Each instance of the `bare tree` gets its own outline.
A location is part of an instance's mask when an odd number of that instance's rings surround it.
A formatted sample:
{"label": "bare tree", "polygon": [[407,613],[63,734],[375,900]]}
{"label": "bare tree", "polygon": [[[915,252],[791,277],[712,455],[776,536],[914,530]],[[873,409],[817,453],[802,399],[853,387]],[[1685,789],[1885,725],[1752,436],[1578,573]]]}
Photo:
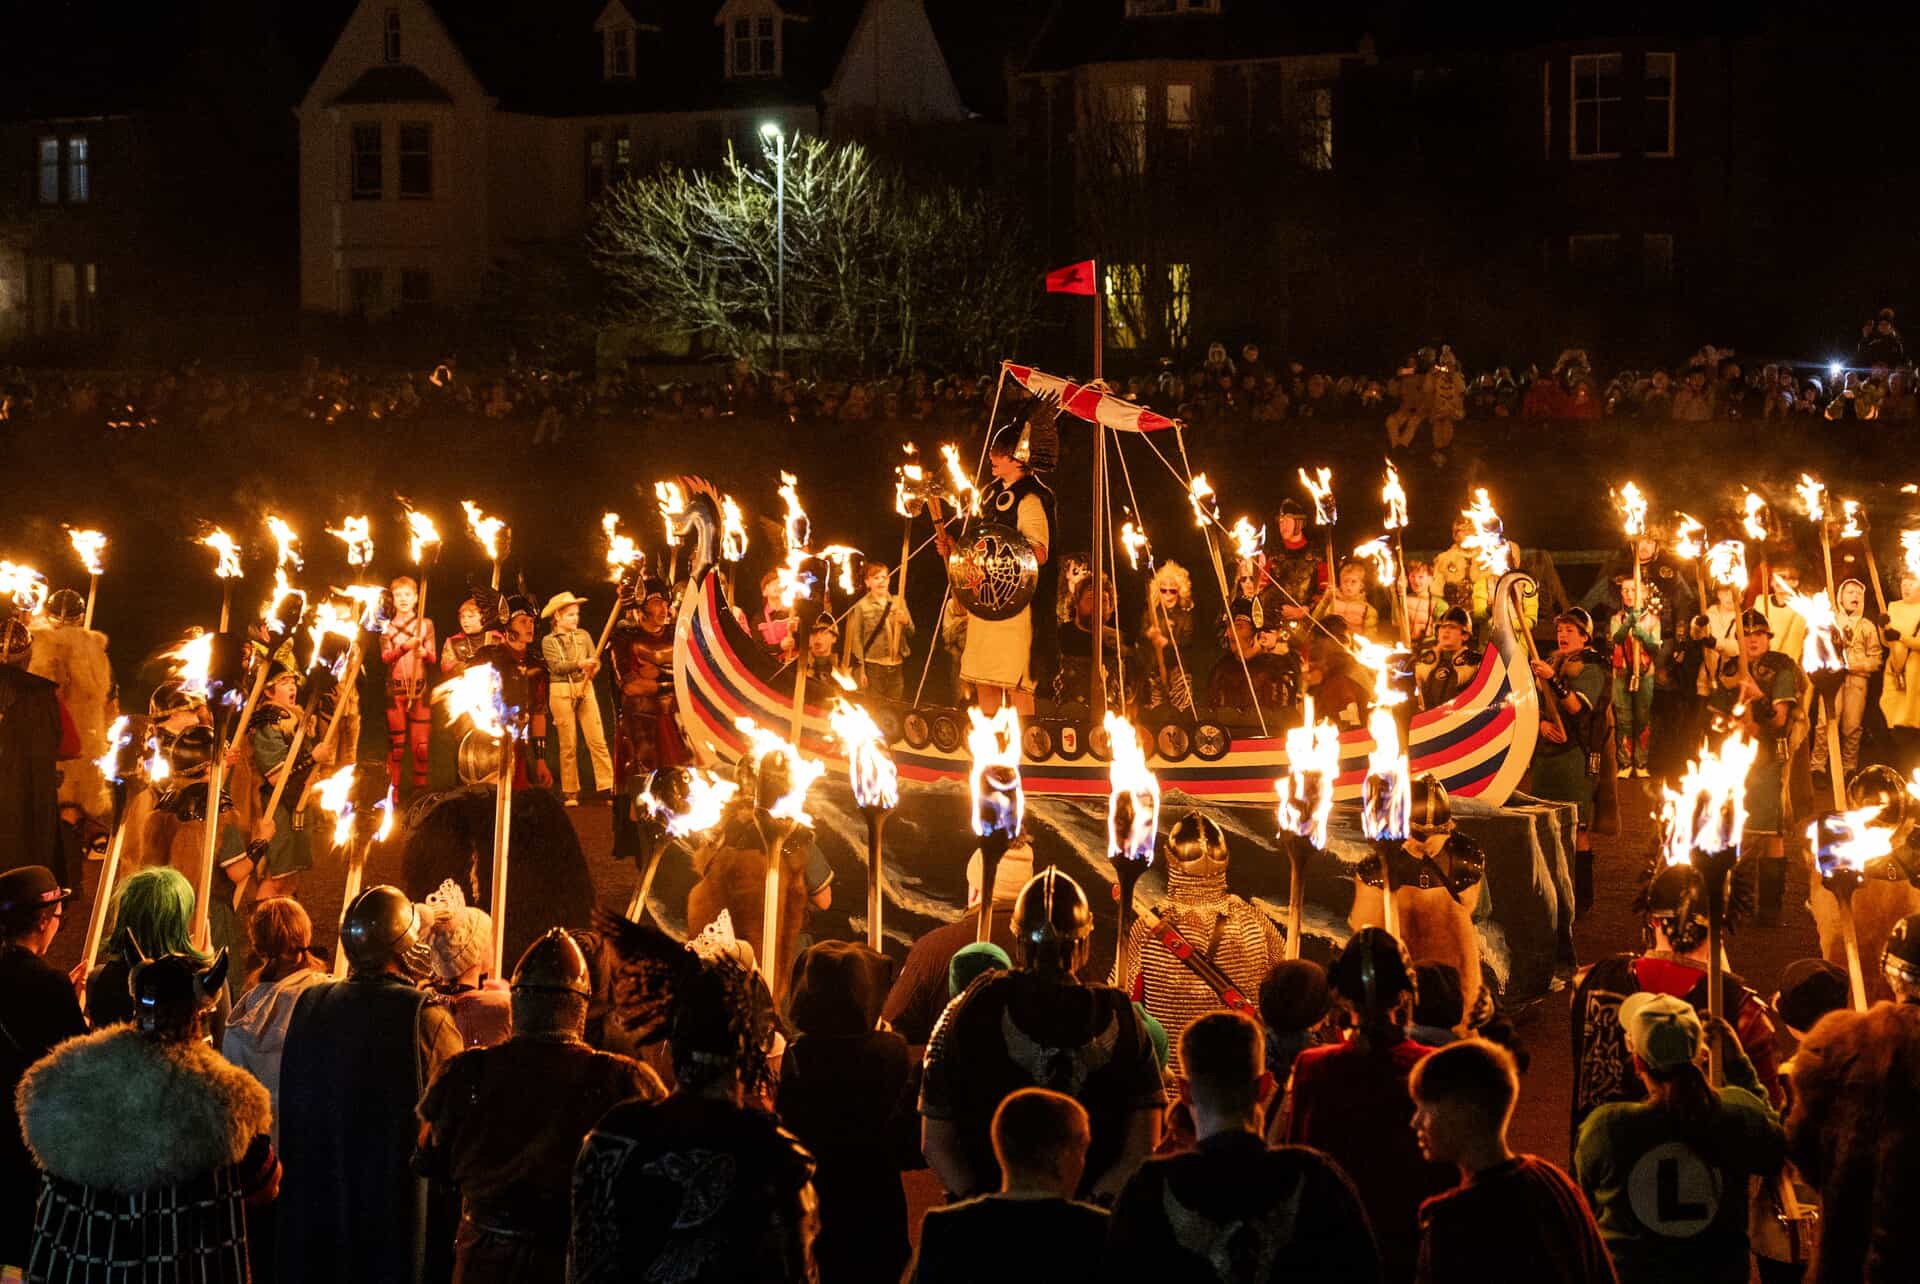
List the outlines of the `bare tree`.
{"label": "bare tree", "polygon": [[[787,347],[821,369],[898,369],[922,360],[984,364],[1015,347],[1038,322],[1039,267],[1023,224],[1000,201],[945,186],[917,184],[879,171],[862,147],[804,137],[794,141],[786,156],[784,312]],[[770,349],[776,307],[775,182],[771,164],[749,166],[730,153],[720,170],[708,173],[670,168],[620,184],[604,197],[589,236],[589,252],[608,282],[616,314],[695,336],[713,349],[764,361]]]}

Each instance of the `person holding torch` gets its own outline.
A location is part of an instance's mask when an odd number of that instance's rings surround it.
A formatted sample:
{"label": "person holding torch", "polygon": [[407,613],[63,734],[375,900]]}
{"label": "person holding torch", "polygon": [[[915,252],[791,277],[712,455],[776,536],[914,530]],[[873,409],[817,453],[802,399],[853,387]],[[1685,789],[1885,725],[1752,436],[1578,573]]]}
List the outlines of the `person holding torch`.
{"label": "person holding torch", "polygon": [[1747,778],[1742,856],[1755,856],[1758,900],[1756,922],[1778,924],[1785,892],[1787,866],[1784,843],[1787,820],[1783,784],[1791,752],[1790,745],[1801,677],[1797,663],[1773,648],[1774,632],[1767,613],[1748,609],[1741,617],[1741,644],[1746,673],[1731,685],[1723,683],[1709,697],[1709,710],[1741,725],[1760,749]]}

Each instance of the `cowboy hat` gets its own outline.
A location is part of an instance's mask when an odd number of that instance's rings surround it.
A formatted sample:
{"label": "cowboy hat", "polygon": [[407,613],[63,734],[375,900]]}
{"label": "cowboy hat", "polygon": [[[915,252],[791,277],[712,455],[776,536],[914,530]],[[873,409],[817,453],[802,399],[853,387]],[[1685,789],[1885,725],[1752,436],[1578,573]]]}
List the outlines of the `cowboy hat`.
{"label": "cowboy hat", "polygon": [[590,599],[578,597],[568,591],[561,591],[548,600],[541,612],[541,619],[550,619],[567,606],[585,605]]}

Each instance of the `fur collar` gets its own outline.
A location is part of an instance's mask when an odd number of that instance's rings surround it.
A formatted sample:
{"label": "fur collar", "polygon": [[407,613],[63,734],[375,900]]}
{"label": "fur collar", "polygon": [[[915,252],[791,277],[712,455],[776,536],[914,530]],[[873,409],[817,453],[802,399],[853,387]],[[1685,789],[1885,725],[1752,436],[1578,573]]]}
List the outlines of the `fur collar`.
{"label": "fur collar", "polygon": [[54,1176],[83,1185],[122,1191],[149,1189],[206,1173],[240,1160],[255,1137],[269,1132],[271,1103],[266,1088],[202,1042],[164,1044],[150,1041],[130,1026],[121,1025],[64,1043],[31,1069],[18,1088],[17,1102],[24,1136],[37,1162]]}

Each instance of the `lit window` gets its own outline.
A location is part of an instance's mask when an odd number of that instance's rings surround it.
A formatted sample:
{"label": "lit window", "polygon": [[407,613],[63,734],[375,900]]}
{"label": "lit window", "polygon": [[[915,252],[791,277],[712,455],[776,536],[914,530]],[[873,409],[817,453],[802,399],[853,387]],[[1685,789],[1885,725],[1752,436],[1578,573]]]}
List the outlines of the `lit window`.
{"label": "lit window", "polygon": [[1115,174],[1138,175],[1144,173],[1146,164],[1147,92],[1145,84],[1118,84],[1104,86],[1104,113],[1111,140],[1112,164]]}
{"label": "lit window", "polygon": [[57,204],[60,199],[60,143],[58,137],[43,137],[38,140],[38,178],[37,189],[39,202],[43,204]]}
{"label": "lit window", "polygon": [[604,35],[606,53],[605,76],[610,79],[634,77],[633,44],[634,32],[632,27],[616,27],[608,30]]}
{"label": "lit window", "polygon": [[1166,322],[1168,348],[1175,351],[1185,350],[1190,345],[1190,286],[1191,278],[1190,263],[1168,264],[1168,290]]}
{"label": "lit window", "polygon": [[1143,309],[1142,288],[1144,272],[1139,264],[1107,264],[1103,270],[1104,301],[1108,344],[1114,348],[1128,350],[1138,348],[1143,340]]}
{"label": "lit window", "polygon": [[1676,150],[1675,111],[1675,85],[1676,55],[1672,53],[1648,53],[1645,57],[1645,69],[1643,94],[1644,114],[1643,152],[1651,157],[1673,157]]}
{"label": "lit window", "polygon": [[74,203],[86,203],[90,197],[90,180],[88,138],[83,135],[69,136],[67,144],[68,151],[67,200]]}
{"label": "lit window", "polygon": [[1617,234],[1583,234],[1568,237],[1568,265],[1577,272],[1601,274],[1615,272],[1620,265],[1621,237]]}
{"label": "lit window", "polygon": [[402,198],[429,198],[432,194],[432,171],[431,126],[427,123],[402,123],[399,128],[399,193]]}
{"label": "lit window", "polygon": [[1333,89],[1326,85],[1307,85],[1297,88],[1295,96],[1295,128],[1298,164],[1304,169],[1319,172],[1330,172],[1333,167]]}
{"label": "lit window", "polygon": [[627,126],[624,124],[613,127],[613,163],[621,178],[632,166],[632,140]]}
{"label": "lit window", "polygon": [[1168,149],[1173,159],[1180,162],[1191,161],[1194,120],[1193,85],[1183,83],[1175,83],[1166,85],[1165,120]]}
{"label": "lit window", "polygon": [[376,122],[354,124],[351,133],[352,156],[351,167],[352,197],[357,200],[380,199],[383,194],[383,157],[382,126]]}
{"label": "lit window", "polygon": [[403,309],[417,309],[429,306],[432,301],[432,273],[424,269],[404,269],[401,274],[400,303]]}
{"label": "lit window", "polygon": [[1643,285],[1650,289],[1665,289],[1671,287],[1674,277],[1674,236],[1669,233],[1649,233],[1642,236],[1641,269]]}
{"label": "lit window", "polygon": [[1186,348],[1190,342],[1191,272],[1189,263],[1166,264],[1163,274],[1152,274],[1140,264],[1107,264],[1103,269],[1104,309],[1108,343],[1117,349],[1134,350],[1154,340],[1169,350],[1177,351]]}
{"label": "lit window", "polygon": [[384,61],[388,63],[399,63],[402,57],[401,20],[400,10],[396,7],[388,7],[385,12],[383,36]]}
{"label": "lit window", "polygon": [[589,200],[597,198],[607,187],[607,146],[604,131],[599,127],[589,127],[586,132],[586,160],[587,194]]}
{"label": "lit window", "polygon": [[1570,61],[1571,99],[1570,122],[1570,155],[1574,158],[1611,158],[1619,156],[1622,56],[1614,54],[1575,55]]}

